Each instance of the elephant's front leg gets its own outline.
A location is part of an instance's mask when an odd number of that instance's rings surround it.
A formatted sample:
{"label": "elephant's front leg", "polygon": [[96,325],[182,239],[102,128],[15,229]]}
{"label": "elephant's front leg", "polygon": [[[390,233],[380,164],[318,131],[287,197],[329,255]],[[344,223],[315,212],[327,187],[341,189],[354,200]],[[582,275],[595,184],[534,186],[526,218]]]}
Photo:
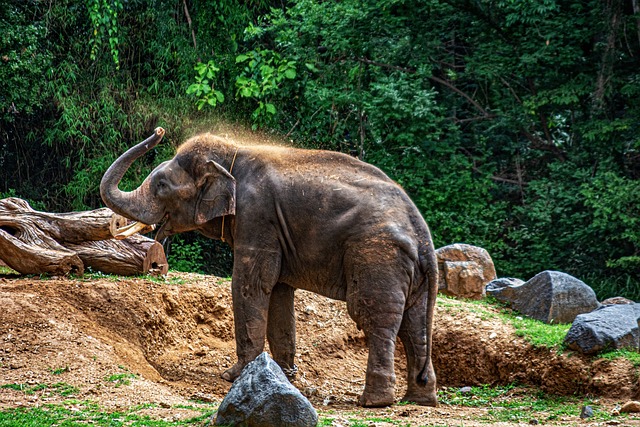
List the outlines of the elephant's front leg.
{"label": "elephant's front leg", "polygon": [[295,289],[283,283],[278,283],[274,288],[271,294],[267,325],[267,338],[271,352],[275,361],[280,365],[284,372],[290,380],[295,379],[297,369],[294,362],[296,343],[296,330],[294,304],[294,293]]}
{"label": "elephant's front leg", "polygon": [[232,285],[232,295],[236,345],[237,363],[222,374],[222,378],[229,381],[234,381],[240,374],[243,368],[263,351],[265,342],[270,295],[276,283],[279,274],[280,258],[275,252],[255,249],[242,251],[236,249]]}

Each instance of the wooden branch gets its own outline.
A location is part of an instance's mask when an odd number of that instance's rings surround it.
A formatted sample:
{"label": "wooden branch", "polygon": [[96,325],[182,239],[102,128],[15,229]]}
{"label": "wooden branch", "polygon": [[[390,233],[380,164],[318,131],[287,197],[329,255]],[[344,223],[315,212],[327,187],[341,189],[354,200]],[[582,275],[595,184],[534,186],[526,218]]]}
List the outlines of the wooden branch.
{"label": "wooden branch", "polygon": [[196,41],[195,32],[193,28],[192,27],[192,22],[187,6],[186,0],[183,0],[183,4],[184,10],[188,24],[189,28],[191,31],[192,38],[194,46],[194,49],[197,49],[197,45]]}
{"label": "wooden branch", "polygon": [[64,213],[57,214],[35,211],[26,201],[16,198],[0,199],[0,258],[11,268],[23,274],[51,274],[55,275],[82,274],[86,266],[107,273],[126,275],[143,274],[150,272],[166,274],[168,266],[162,245],[155,241],[140,235],[135,235],[122,240],[113,240],[119,228],[126,225],[128,220],[105,208],[92,211]]}
{"label": "wooden branch", "polygon": [[491,117],[491,114],[486,111],[481,105],[470,96],[447,81],[434,76],[430,76],[429,79],[436,82],[441,84],[452,90],[460,95],[468,101],[485,117]]}

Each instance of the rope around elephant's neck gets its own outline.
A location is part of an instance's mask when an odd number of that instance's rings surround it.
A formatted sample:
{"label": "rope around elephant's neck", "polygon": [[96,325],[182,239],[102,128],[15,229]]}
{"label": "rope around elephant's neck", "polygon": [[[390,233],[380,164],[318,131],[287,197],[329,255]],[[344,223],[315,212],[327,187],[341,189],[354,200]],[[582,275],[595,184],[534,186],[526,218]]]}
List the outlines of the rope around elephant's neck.
{"label": "rope around elephant's neck", "polygon": [[[231,175],[233,170],[239,147],[236,147],[229,171],[230,176]],[[226,242],[224,235],[225,219],[225,215],[222,216],[221,227],[221,240],[222,242]]]}

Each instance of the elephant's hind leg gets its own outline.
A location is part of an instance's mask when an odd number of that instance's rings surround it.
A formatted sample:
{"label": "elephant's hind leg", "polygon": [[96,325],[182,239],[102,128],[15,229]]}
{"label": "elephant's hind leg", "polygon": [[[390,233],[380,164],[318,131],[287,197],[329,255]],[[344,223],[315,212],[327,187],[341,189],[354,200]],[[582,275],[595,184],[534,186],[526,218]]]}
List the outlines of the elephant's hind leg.
{"label": "elephant's hind leg", "polygon": [[436,406],[437,401],[436,394],[436,384],[435,375],[427,345],[426,308],[426,297],[405,311],[400,329],[398,334],[404,346],[407,358],[407,391],[402,400],[426,406]]}
{"label": "elephant's hind leg", "polygon": [[377,263],[373,265],[358,266],[351,272],[347,292],[347,307],[351,316],[366,335],[369,351],[365,387],[359,401],[362,406],[371,407],[379,407],[392,405],[395,401],[395,387],[396,379],[394,369],[394,356],[397,333],[400,327],[405,303],[405,295],[400,284],[399,273],[390,268],[388,263]]}

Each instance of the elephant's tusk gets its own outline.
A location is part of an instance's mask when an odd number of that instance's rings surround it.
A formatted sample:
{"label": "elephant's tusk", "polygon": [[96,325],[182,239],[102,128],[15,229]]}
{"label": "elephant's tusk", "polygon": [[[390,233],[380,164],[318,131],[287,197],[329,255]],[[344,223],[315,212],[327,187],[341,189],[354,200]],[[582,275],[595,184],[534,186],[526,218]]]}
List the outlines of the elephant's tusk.
{"label": "elephant's tusk", "polygon": [[117,229],[114,238],[118,240],[122,240],[135,234],[146,228],[150,228],[149,232],[150,231],[155,229],[155,225],[148,225],[137,221],[125,226]]}

